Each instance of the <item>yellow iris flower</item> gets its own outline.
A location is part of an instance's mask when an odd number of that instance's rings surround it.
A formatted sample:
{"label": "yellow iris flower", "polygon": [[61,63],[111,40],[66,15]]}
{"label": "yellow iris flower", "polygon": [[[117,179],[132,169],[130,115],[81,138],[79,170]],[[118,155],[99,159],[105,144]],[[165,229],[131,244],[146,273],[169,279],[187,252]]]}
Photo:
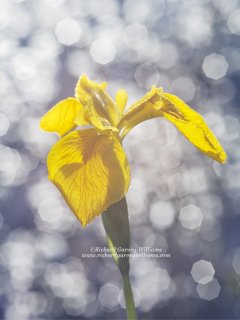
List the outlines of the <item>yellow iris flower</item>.
{"label": "yellow iris flower", "polygon": [[[133,127],[146,120],[157,117],[163,117],[174,124],[177,128],[192,144],[209,157],[221,163],[225,162],[226,154],[218,141],[199,114],[174,95],[163,92],[162,88],[153,87],[144,97],[125,110],[128,98],[126,91],[122,89],[118,91],[114,101],[106,91],[106,83],[99,84],[89,80],[86,75],[82,75],[78,81],[75,90],[75,98],[71,97],[59,102],[41,118],[40,127],[44,130],[57,133],[62,137],[50,150],[47,161],[49,178],[58,188],[68,204],[77,217],[84,226],[110,206],[123,198],[128,189],[130,181],[130,170],[127,157],[122,147],[122,140]],[[91,126],[72,131],[76,126]]]}

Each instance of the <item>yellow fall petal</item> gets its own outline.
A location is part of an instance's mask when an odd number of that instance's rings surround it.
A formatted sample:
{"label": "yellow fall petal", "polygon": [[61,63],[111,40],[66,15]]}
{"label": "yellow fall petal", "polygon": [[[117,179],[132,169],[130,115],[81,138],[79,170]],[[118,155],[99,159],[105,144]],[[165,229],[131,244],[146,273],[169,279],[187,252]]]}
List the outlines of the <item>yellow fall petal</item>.
{"label": "yellow fall petal", "polygon": [[162,89],[153,87],[145,96],[130,107],[125,114],[118,125],[119,130],[121,130],[122,140],[130,130],[136,125],[148,119],[159,117],[164,117],[175,125],[182,134],[194,145],[202,152],[211,158],[221,163],[226,162],[226,154],[222,147],[214,135],[208,127],[200,114],[199,114],[182,101],[182,100],[175,96],[167,93],[163,93]]}
{"label": "yellow fall petal", "polygon": [[130,181],[130,170],[126,156],[121,144],[115,136],[111,135],[99,135],[95,128],[71,132],[55,144],[50,151],[47,162],[49,173],[49,178],[59,189],[68,204],[81,222],[84,227],[87,224],[111,205],[123,198],[127,191]]}
{"label": "yellow fall petal", "polygon": [[104,118],[110,122],[114,127],[117,123],[118,117],[117,108],[114,102],[111,98],[106,91],[106,83],[99,84],[95,82],[89,80],[86,75],[82,75],[79,79],[76,86],[75,91],[75,96],[84,106],[90,100],[100,118]]}
{"label": "yellow fall petal", "polygon": [[68,98],[61,101],[54,106],[41,118],[40,122],[40,126],[42,130],[53,132],[57,132],[60,136],[64,135],[74,128],[76,125],[74,121],[77,116],[79,120],[79,125],[84,125],[89,124],[85,120],[83,116],[83,107],[77,99],[73,98]]}
{"label": "yellow fall petal", "polygon": [[196,112],[180,99],[178,97],[168,93],[163,93],[162,96],[163,104],[161,108],[161,111],[164,117],[175,125],[180,132],[194,145],[202,152],[211,158],[221,163],[225,162],[227,157],[225,152],[220,144],[216,138],[203,119],[201,115]]}

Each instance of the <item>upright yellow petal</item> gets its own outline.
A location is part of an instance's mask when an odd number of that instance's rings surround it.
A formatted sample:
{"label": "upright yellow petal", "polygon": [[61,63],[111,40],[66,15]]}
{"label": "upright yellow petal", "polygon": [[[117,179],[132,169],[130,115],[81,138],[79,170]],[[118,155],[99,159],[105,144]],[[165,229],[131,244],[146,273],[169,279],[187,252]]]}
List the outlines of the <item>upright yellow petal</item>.
{"label": "upright yellow petal", "polygon": [[141,99],[132,105],[126,112],[123,116],[118,125],[119,130],[123,130],[122,131],[121,135],[123,139],[131,129],[138,124],[146,120],[157,117],[161,116],[161,111],[160,113],[157,109],[161,107],[162,104],[161,99],[162,89],[153,87],[150,92],[149,92]]}
{"label": "upright yellow petal", "polygon": [[74,128],[76,125],[74,121],[77,116],[79,120],[79,125],[84,125],[89,124],[84,120],[83,113],[83,107],[77,99],[73,98],[68,98],[61,101],[54,106],[41,118],[40,122],[40,126],[42,130],[53,132],[57,132],[60,136],[64,135]]}
{"label": "upright yellow petal", "polygon": [[99,117],[107,119],[114,127],[117,123],[118,117],[117,108],[114,102],[111,98],[106,91],[106,83],[99,84],[95,82],[89,80],[86,75],[82,75],[79,79],[76,86],[75,90],[75,94],[76,98],[80,100],[81,103],[85,106],[89,99],[94,107]]}
{"label": "upright yellow petal", "polygon": [[128,95],[126,91],[127,90],[121,89],[117,91],[115,99],[116,100],[116,104],[118,109],[119,118],[121,118],[124,112],[128,99]]}
{"label": "upright yellow petal", "polygon": [[221,163],[225,162],[227,157],[225,152],[220,144],[216,138],[203,119],[201,115],[196,112],[176,96],[171,94],[165,93],[162,96],[163,104],[161,108],[161,111],[164,117],[175,125],[180,132],[194,145],[202,152],[211,158]]}
{"label": "upright yellow petal", "polygon": [[112,135],[99,135],[97,130],[93,128],[89,129],[71,132],[55,144],[49,153],[47,162],[49,173],[49,179],[56,185],[75,214],[84,226],[101,213],[112,204],[122,199],[127,192],[130,180],[130,172],[128,162],[124,151],[118,139]]}

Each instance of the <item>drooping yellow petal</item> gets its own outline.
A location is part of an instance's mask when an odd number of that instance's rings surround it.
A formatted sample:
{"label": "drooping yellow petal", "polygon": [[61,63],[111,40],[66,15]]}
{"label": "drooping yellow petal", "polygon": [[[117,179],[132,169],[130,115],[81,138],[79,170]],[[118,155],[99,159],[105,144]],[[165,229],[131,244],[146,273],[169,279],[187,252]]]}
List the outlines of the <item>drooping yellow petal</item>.
{"label": "drooping yellow petal", "polygon": [[85,120],[83,116],[83,107],[77,99],[73,98],[68,98],[61,101],[54,106],[41,118],[40,122],[40,126],[42,130],[53,132],[57,132],[61,136],[67,133],[75,127],[76,125],[74,121],[77,116],[79,120],[79,125],[84,125],[89,124]]}
{"label": "drooping yellow petal", "polygon": [[121,89],[117,91],[115,99],[116,100],[116,104],[118,109],[119,118],[121,118],[124,112],[124,110],[126,106],[128,99],[128,95],[126,91],[127,90]]}
{"label": "drooping yellow petal", "polygon": [[211,158],[221,163],[225,162],[227,157],[225,152],[220,144],[216,138],[203,119],[201,115],[196,112],[180,99],[176,96],[166,93],[162,93],[162,99],[163,103],[161,109],[162,115],[168,120],[173,123],[182,134],[194,145],[202,152]]}
{"label": "drooping yellow petal", "polygon": [[95,82],[89,80],[86,75],[82,75],[79,79],[76,86],[75,91],[75,95],[78,100],[84,105],[90,100],[100,118],[104,118],[110,122],[114,127],[117,123],[118,117],[117,108],[114,102],[111,98],[106,91],[106,83],[99,84]]}
{"label": "drooping yellow petal", "polygon": [[121,144],[115,136],[111,135],[99,135],[95,128],[71,132],[55,144],[49,153],[47,162],[49,173],[49,179],[56,185],[75,214],[84,226],[97,216],[101,214],[109,206],[123,198],[128,189],[130,178],[130,172],[128,162],[124,151]]}
{"label": "drooping yellow petal", "polygon": [[150,92],[149,92],[141,99],[132,105],[126,112],[123,116],[118,125],[119,130],[123,130],[122,131],[121,135],[123,139],[131,129],[138,124],[146,120],[157,117],[161,116],[161,112],[159,112],[158,108],[160,108],[162,104],[161,99],[162,89],[153,87]]}
{"label": "drooping yellow petal", "polygon": [[140,100],[134,104],[125,114],[118,125],[119,131],[120,129],[122,140],[132,128],[139,123],[152,118],[160,117],[164,117],[175,125],[182,134],[194,145],[202,152],[211,158],[221,163],[226,162],[226,154],[222,147],[203,119],[202,116],[195,111],[182,101],[182,100],[175,96],[167,93],[163,93],[161,88],[151,88],[153,89]]}

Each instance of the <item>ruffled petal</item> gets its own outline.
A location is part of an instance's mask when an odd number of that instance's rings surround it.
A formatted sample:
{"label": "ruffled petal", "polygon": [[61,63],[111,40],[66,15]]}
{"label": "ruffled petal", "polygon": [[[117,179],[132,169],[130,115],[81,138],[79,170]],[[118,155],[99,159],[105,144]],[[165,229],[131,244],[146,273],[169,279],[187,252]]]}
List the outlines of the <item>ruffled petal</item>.
{"label": "ruffled petal", "polygon": [[116,105],[112,99],[106,91],[106,83],[99,84],[95,82],[89,80],[86,75],[82,75],[79,79],[76,86],[75,91],[75,96],[84,106],[89,103],[89,99],[94,107],[96,112],[100,118],[104,118],[110,122],[112,126],[116,125],[118,120],[118,116],[117,109]]}
{"label": "ruffled petal", "polygon": [[[102,134],[109,134],[110,131],[115,132],[119,132],[119,130],[115,127],[113,127],[109,121],[105,118],[100,117],[96,111],[96,110],[92,104],[92,103],[91,99],[89,99],[85,101],[84,112],[84,118]],[[79,120],[76,116],[75,123],[79,125],[81,122],[81,114]]]}
{"label": "ruffled petal", "polygon": [[127,158],[119,140],[114,135],[100,135],[95,128],[71,132],[55,144],[49,153],[47,162],[49,174],[49,179],[56,185],[75,214],[84,226],[110,206],[124,197],[128,189],[130,181],[130,171]]}

